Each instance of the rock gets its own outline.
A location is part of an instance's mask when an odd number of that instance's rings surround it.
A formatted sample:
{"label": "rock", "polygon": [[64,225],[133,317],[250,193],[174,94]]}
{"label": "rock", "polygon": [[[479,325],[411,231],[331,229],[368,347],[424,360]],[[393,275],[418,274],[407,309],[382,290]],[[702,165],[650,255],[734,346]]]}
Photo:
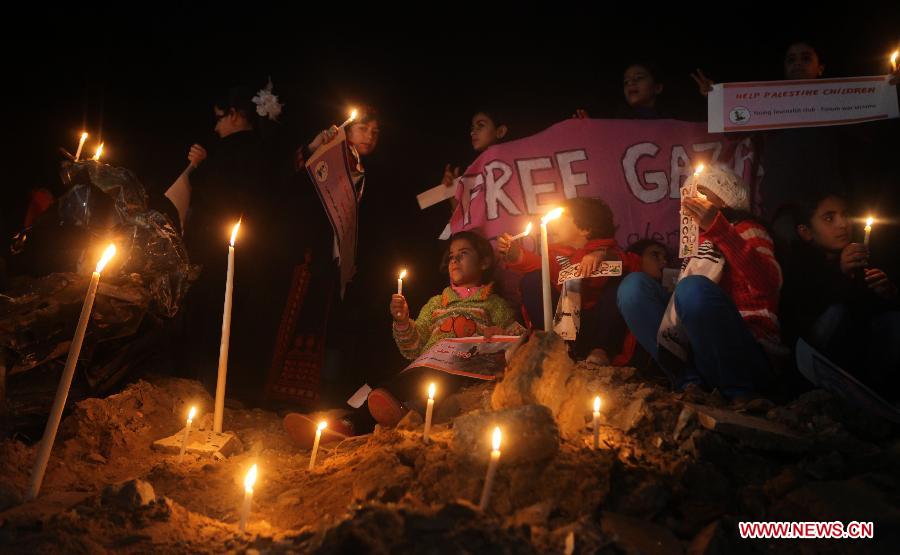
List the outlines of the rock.
{"label": "rock", "polygon": [[[599,391],[598,377],[585,368],[578,368],[569,357],[566,343],[554,333],[536,332],[514,353],[502,379],[494,389],[490,404],[495,410],[532,404],[539,404],[548,407],[557,422],[560,433],[567,439],[575,439],[583,432],[590,412],[594,392]],[[618,406],[609,407],[607,402],[603,411],[617,410]]]}
{"label": "rock", "polygon": [[93,452],[89,454],[84,458],[89,462],[97,464],[107,464],[107,459],[99,453]]}
{"label": "rock", "polygon": [[462,416],[454,421],[451,449],[457,454],[485,464],[489,460],[491,448],[492,430],[496,425],[502,429],[501,458],[501,465],[526,463],[546,460],[555,456],[559,450],[560,440],[558,428],[549,409],[541,405],[527,405],[491,412],[479,411]]}
{"label": "rock", "polygon": [[788,493],[799,486],[803,483],[803,478],[795,467],[788,467],[777,475],[766,482],[763,487],[763,491],[770,501],[782,498]]}
{"label": "rock", "polygon": [[773,402],[764,398],[758,398],[752,400],[745,404],[743,408],[747,413],[756,414],[767,414],[775,406]]}
{"label": "rock", "polygon": [[687,549],[686,555],[729,555],[746,551],[746,549],[742,550],[732,541],[721,520],[708,524],[692,540]]}
{"label": "rock", "polygon": [[610,512],[604,511],[601,517],[601,528],[603,533],[611,538],[616,546],[628,555],[679,555],[684,553],[681,543],[666,529],[654,524],[641,520]]}
{"label": "rock", "polygon": [[518,511],[506,521],[508,526],[521,526],[546,527],[549,516],[554,507],[553,503],[546,501],[542,501]]}
{"label": "rock", "polygon": [[785,426],[759,418],[740,414],[729,410],[715,408],[697,405],[692,405],[697,414],[699,423],[705,428],[735,438],[747,445],[754,448],[795,453],[807,451],[812,446],[812,441],[808,438],[795,433]]}
{"label": "rock", "polygon": [[838,477],[843,473],[845,467],[843,458],[840,453],[833,451],[827,455],[819,458],[810,464],[806,466],[805,471],[811,476],[816,479],[821,480]]}
{"label": "rock", "polygon": [[132,509],[145,506],[155,501],[156,497],[154,490],[151,484],[143,480],[135,479],[119,484],[109,485],[105,487],[102,493],[102,499],[104,503],[115,505],[123,509]]}
{"label": "rock", "polygon": [[0,513],[12,507],[22,504],[23,500],[19,492],[9,483],[0,483]]}
{"label": "rock", "polygon": [[690,406],[685,406],[679,414],[673,434],[673,440],[677,442],[680,438],[688,425],[695,421],[696,412]]}
{"label": "rock", "polygon": [[670,490],[657,479],[649,479],[628,490],[624,497],[617,503],[616,510],[630,516],[641,517],[651,519],[667,505],[671,497]]}
{"label": "rock", "polygon": [[[620,410],[616,410],[606,407],[604,411],[606,415],[606,424],[619,429],[625,432],[629,432],[636,428],[640,422],[644,419],[647,414],[647,404],[643,398],[637,398],[624,405],[620,404]],[[609,400],[610,396],[608,394],[605,398]]]}
{"label": "rock", "polygon": [[399,422],[396,427],[398,429],[411,431],[422,430],[424,425],[424,421],[421,415],[417,412],[413,410],[409,410]]}

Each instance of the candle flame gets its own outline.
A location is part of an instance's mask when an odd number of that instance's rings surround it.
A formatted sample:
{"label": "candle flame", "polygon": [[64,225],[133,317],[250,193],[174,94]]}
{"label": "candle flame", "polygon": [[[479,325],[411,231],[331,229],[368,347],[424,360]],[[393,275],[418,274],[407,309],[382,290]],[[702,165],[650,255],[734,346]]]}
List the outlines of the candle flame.
{"label": "candle flame", "polygon": [[245,477],[244,482],[245,492],[252,493],[255,482],[257,478],[257,465],[253,464],[247,473]]}
{"label": "candle flame", "polygon": [[327,427],[327,422],[325,421],[320,421],[317,427],[317,431],[321,432],[323,430]]}
{"label": "candle flame", "polygon": [[492,440],[492,447],[494,451],[499,451],[501,443],[501,431],[499,427],[495,427],[493,431]]}
{"label": "candle flame", "polygon": [[104,147],[104,143],[102,141],[95,152],[95,154],[92,159],[92,160],[97,161],[99,161],[103,151]]}
{"label": "candle flame", "polygon": [[694,173],[694,175],[698,175],[704,171],[705,167],[706,166],[702,163],[701,163],[696,166]]}
{"label": "candle flame", "polygon": [[242,217],[233,227],[230,240],[230,247],[234,247],[238,231],[241,225],[242,219]]}
{"label": "candle flame", "polygon": [[527,236],[531,233],[532,229],[532,224],[533,223],[529,222],[526,227],[523,233],[525,235],[523,236]]}
{"label": "candle flame", "polygon": [[436,387],[435,383],[431,383],[429,386],[428,391],[428,398],[432,400],[433,400],[435,395]]}
{"label": "candle flame", "polygon": [[407,273],[406,269],[403,269],[398,276],[401,280],[406,278],[407,274]]}
{"label": "candle flame", "polygon": [[194,418],[196,414],[196,407],[192,406],[190,409],[188,417],[188,421],[192,421]]}
{"label": "candle flame", "polygon": [[352,109],[351,113],[350,114],[349,121],[351,122],[355,121],[356,118],[358,113],[356,109]]}
{"label": "candle flame", "polygon": [[593,408],[594,412],[599,412],[600,410],[601,401],[600,396],[596,396],[594,399]]}
{"label": "candle flame", "polygon": [[560,217],[563,212],[563,207],[557,207],[546,214],[541,220],[542,224],[547,224],[547,223]]}
{"label": "candle flame", "polygon": [[114,244],[110,244],[105,250],[103,254],[96,267],[96,272],[100,274],[111,259],[116,253],[116,248]]}
{"label": "candle flame", "polygon": [[89,137],[87,136],[89,136],[87,132],[82,132],[80,140],[83,142],[84,141]]}
{"label": "candle flame", "polygon": [[899,55],[900,57],[900,50],[896,50],[891,54],[890,61],[893,71],[896,71],[897,63],[897,59]]}
{"label": "candle flame", "polygon": [[870,216],[870,217],[867,218],[866,223],[866,228],[871,228],[871,227],[874,222],[874,218]]}

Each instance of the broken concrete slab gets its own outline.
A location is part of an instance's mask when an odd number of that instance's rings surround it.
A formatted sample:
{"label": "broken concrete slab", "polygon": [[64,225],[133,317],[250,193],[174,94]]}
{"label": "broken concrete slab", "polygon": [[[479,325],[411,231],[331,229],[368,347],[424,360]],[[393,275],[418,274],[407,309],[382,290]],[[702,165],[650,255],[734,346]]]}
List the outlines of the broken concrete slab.
{"label": "broken concrete slab", "polygon": [[740,414],[730,410],[697,405],[690,405],[697,413],[698,422],[705,428],[737,439],[748,446],[759,449],[796,453],[808,451],[812,445],[812,440],[796,433],[784,425],[757,417]]}
{"label": "broken concrete slab", "polygon": [[[203,457],[226,457],[243,451],[243,446],[239,438],[232,432],[217,433],[210,430],[191,430],[188,437],[185,452]],[[184,428],[176,434],[153,442],[152,449],[170,454],[176,454],[180,453],[184,436]]]}
{"label": "broken concrete slab", "polygon": [[131,509],[148,505],[157,499],[152,485],[144,480],[134,479],[120,484],[110,485],[105,487],[102,493],[102,498],[103,502],[115,505],[123,509]]}
{"label": "broken concrete slab", "polygon": [[542,405],[527,405],[491,412],[479,411],[462,416],[454,422],[451,448],[455,453],[480,462],[487,462],[491,451],[491,439],[493,428],[498,425],[503,433],[501,447],[501,464],[515,464],[541,461],[554,457],[560,449],[560,437],[558,428],[549,409]]}

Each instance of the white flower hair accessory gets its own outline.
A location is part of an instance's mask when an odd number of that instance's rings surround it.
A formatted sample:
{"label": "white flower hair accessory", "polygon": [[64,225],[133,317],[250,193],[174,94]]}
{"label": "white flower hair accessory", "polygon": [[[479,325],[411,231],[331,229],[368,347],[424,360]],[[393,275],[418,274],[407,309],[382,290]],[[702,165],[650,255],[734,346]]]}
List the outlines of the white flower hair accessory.
{"label": "white flower hair accessory", "polygon": [[272,81],[270,76],[266,87],[258,91],[256,95],[251,100],[256,106],[256,111],[259,116],[266,117],[272,121],[276,121],[282,110],[283,105],[278,102],[278,97],[272,93],[273,87]]}

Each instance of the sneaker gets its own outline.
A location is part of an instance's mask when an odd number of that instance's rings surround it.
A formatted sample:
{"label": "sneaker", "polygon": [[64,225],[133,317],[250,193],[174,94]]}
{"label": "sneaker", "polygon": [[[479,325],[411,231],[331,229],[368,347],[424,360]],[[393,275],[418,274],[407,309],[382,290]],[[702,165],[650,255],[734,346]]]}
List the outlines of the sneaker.
{"label": "sneaker", "polygon": [[[314,443],[318,421],[305,414],[297,413],[289,413],[284,417],[283,424],[285,431],[290,439],[298,446],[304,449],[311,449]],[[344,439],[354,434],[353,425],[345,418],[330,421],[322,434],[322,443],[326,443]]]}
{"label": "sneaker", "polygon": [[379,425],[385,427],[392,428],[396,426],[408,410],[387,389],[379,388],[372,391],[367,398],[369,412]]}

